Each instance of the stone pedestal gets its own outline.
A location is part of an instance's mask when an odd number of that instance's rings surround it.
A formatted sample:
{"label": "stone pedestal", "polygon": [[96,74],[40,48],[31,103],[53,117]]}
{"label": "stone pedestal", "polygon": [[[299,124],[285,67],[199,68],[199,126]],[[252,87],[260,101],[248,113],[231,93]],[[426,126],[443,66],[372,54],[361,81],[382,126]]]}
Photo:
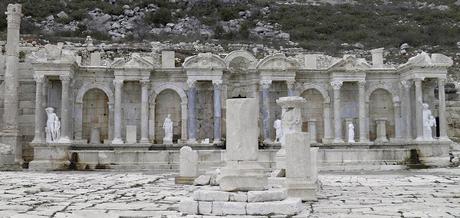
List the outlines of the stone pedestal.
{"label": "stone pedestal", "polygon": [[94,127],[91,129],[90,144],[99,144],[101,143],[100,136],[100,128],[96,127]]}
{"label": "stone pedestal", "polygon": [[183,146],[180,150],[179,176],[175,178],[175,183],[178,184],[193,184],[194,179],[198,176],[198,154],[197,152],[192,150],[189,146]]}
{"label": "stone pedestal", "polygon": [[15,161],[15,156],[13,152],[13,150],[10,145],[2,144],[0,142],[0,170],[19,170],[20,168],[19,164],[16,164]]}
{"label": "stone pedestal", "polygon": [[375,120],[376,122],[376,142],[388,142],[388,139],[386,135],[386,123],[387,119],[385,118],[379,118]]}
{"label": "stone pedestal", "polygon": [[137,141],[136,136],[137,138],[137,126],[133,125],[127,125],[126,128],[126,143],[129,144],[135,144]]}
{"label": "stone pedestal", "polygon": [[40,171],[65,170],[68,169],[70,163],[68,149],[69,151],[70,144],[39,144],[34,146],[34,160],[29,163],[29,170]]}
{"label": "stone pedestal", "polygon": [[300,198],[305,201],[310,200],[316,200],[316,186],[314,181],[312,180],[313,176],[311,165],[311,160],[310,141],[308,133],[297,132],[295,133],[290,133],[286,135],[286,154],[288,158],[286,160],[286,181],[288,193],[289,196],[292,197]]}
{"label": "stone pedestal", "polygon": [[280,98],[276,101],[278,105],[280,105],[282,109],[282,114],[281,118],[282,122],[283,135],[281,138],[281,149],[277,153],[275,158],[276,164],[276,169],[281,170],[286,169],[286,152],[285,148],[286,148],[285,136],[290,133],[297,132],[301,132],[302,124],[301,114],[301,110],[302,106],[306,103],[306,100],[301,97],[295,96],[285,97]]}
{"label": "stone pedestal", "polygon": [[221,178],[219,182],[221,190],[226,191],[240,191],[263,190],[267,183],[267,177],[265,177],[263,167],[257,162],[258,154],[258,135],[259,131],[258,124],[258,115],[259,113],[257,100],[253,98],[247,98],[245,99],[229,99],[226,101],[227,115],[226,129],[228,130],[227,134],[226,157],[226,166],[221,169]]}

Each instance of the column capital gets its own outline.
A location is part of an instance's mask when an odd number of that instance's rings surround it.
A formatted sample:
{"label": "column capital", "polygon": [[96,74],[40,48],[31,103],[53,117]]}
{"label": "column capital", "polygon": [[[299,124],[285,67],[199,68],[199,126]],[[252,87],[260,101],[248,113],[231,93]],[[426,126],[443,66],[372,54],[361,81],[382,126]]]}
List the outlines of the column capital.
{"label": "column capital", "polygon": [[271,86],[272,82],[272,80],[261,80],[259,83],[262,88],[267,89]]}
{"label": "column capital", "polygon": [[415,85],[420,85],[419,81],[420,82],[421,82],[426,78],[422,77],[419,77],[421,78],[415,78],[413,79],[415,83]]}
{"label": "column capital", "polygon": [[212,80],[212,83],[215,89],[217,88],[221,88],[223,81],[221,80]]}
{"label": "column capital", "polygon": [[45,81],[45,76],[43,75],[39,75],[35,74],[34,77],[35,82],[38,83],[44,83]]}
{"label": "column capital", "polygon": [[338,90],[342,87],[343,83],[343,81],[337,80],[333,81],[330,83],[330,84],[334,90]]}
{"label": "column capital", "polygon": [[187,82],[187,86],[190,90],[190,88],[195,88],[196,86],[196,84],[197,80],[193,79],[187,79],[187,80],[186,84]]}
{"label": "column capital", "polygon": [[115,79],[114,78],[113,83],[116,87],[121,87],[122,86],[124,81],[121,79]]}
{"label": "column capital", "polygon": [[288,87],[288,89],[291,89],[295,87],[296,81],[294,80],[286,80],[286,83]]}
{"label": "column capital", "polygon": [[445,84],[445,83],[447,79],[445,78],[437,78],[439,84],[440,83]]}
{"label": "column capital", "polygon": [[400,84],[403,88],[407,88],[406,89],[411,87],[413,83],[411,82],[413,81],[407,80],[402,80],[401,82],[400,80]]}
{"label": "column capital", "polygon": [[59,76],[60,80],[64,82],[65,80],[67,82],[71,80],[71,76],[67,75],[61,75]]}
{"label": "column capital", "polygon": [[364,88],[366,84],[366,81],[365,80],[362,80],[358,81],[358,87],[360,88]]}
{"label": "column capital", "polygon": [[141,83],[142,87],[145,87],[149,85],[150,84],[150,80],[148,79],[142,79],[138,81]]}

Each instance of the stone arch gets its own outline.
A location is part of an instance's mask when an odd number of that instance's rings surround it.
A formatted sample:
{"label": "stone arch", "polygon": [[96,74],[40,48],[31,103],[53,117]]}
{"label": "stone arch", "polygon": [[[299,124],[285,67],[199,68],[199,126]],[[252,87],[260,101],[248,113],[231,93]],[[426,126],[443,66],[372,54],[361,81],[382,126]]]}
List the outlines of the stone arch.
{"label": "stone arch", "polygon": [[299,95],[308,101],[303,105],[302,112],[302,131],[306,132],[310,132],[308,124],[313,118],[316,125],[316,137],[317,141],[321,141],[324,136],[324,112],[325,104],[324,106],[325,99],[323,94],[318,89],[314,88],[310,88],[308,89],[304,89]]}
{"label": "stone arch", "polygon": [[386,118],[386,131],[387,139],[394,138],[395,134],[396,126],[396,122],[397,117],[395,117],[395,106],[394,101],[396,100],[392,93],[388,89],[382,88],[375,88],[369,95],[368,103],[369,133],[369,138],[372,142],[377,138],[376,131],[376,118]]}
{"label": "stone arch", "polygon": [[155,115],[156,109],[156,102],[158,95],[162,92],[166,90],[170,90],[175,92],[180,98],[181,128],[180,132],[182,137],[180,137],[182,141],[186,141],[187,137],[187,107],[188,99],[186,94],[184,90],[173,84],[167,83],[166,84],[162,84],[158,86],[154,86],[151,93],[149,103],[149,131],[149,137],[151,141],[155,141],[155,123],[156,119]]}
{"label": "stone arch", "polygon": [[100,83],[86,83],[79,89],[76,98],[76,103],[83,103],[83,98],[87,91],[91,90],[92,89],[99,89],[103,91],[108,96],[109,100],[109,104],[113,104],[114,102],[114,95],[111,88],[106,84]]}
{"label": "stone arch", "polygon": [[75,104],[75,112],[74,132],[76,141],[79,142],[86,143],[86,140],[83,139],[83,99],[86,93],[90,90],[94,89],[98,89],[105,93],[108,98],[108,108],[109,112],[108,117],[108,141],[111,141],[113,137],[113,123],[114,111],[113,113],[114,96],[113,92],[109,85],[105,83],[86,83],[81,86],[77,93]]}
{"label": "stone arch", "polygon": [[300,86],[299,93],[301,94],[306,91],[310,89],[314,89],[320,93],[321,93],[322,97],[323,97],[324,103],[330,103],[330,98],[327,90],[323,87],[321,85],[309,83],[307,83]]}
{"label": "stone arch", "polygon": [[186,58],[183,64],[182,65],[183,67],[188,69],[193,68],[197,69],[201,68],[218,69],[222,69],[220,70],[226,69],[226,62],[221,58],[217,55],[210,53],[198,53],[200,54],[196,55]]}
{"label": "stone arch", "polygon": [[275,54],[268,56],[261,60],[259,62],[256,67],[257,69],[262,70],[260,69],[271,70],[296,70],[300,65],[295,59],[286,57],[284,54]]}
{"label": "stone arch", "polygon": [[245,68],[248,69],[255,69],[256,66],[254,65],[257,63],[257,59],[250,53],[248,51],[242,50],[238,50],[230,52],[227,56],[226,56],[224,60],[228,69],[232,69],[231,64],[234,60],[241,59],[245,60],[246,66]]}
{"label": "stone arch", "polygon": [[397,92],[388,85],[390,84],[378,84],[370,87],[369,87],[366,93],[365,97],[365,101],[368,102],[369,102],[371,94],[376,90],[378,89],[382,89],[386,91],[390,94],[394,104],[396,99],[397,100],[399,101],[399,96]]}

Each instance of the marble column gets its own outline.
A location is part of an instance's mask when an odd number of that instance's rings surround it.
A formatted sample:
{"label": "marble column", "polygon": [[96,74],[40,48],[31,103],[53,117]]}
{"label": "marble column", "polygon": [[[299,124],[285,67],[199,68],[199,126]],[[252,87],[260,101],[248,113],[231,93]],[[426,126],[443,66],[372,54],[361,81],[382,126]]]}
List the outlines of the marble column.
{"label": "marble column", "polygon": [[221,115],[222,111],[221,96],[222,84],[222,80],[213,80],[214,81],[212,81],[214,93],[213,91],[214,99],[214,130],[213,128],[214,134],[214,143],[220,143],[221,141]]}
{"label": "marble column", "polygon": [[401,112],[401,104],[399,101],[395,101],[393,105],[394,105],[394,115],[395,121],[394,119],[395,125],[395,140],[399,141],[402,140],[403,136],[402,135],[402,130],[401,125],[402,121]]}
{"label": "marble column", "polygon": [[334,81],[330,83],[333,89],[334,100],[333,104],[334,110],[334,143],[340,143],[344,142],[342,136],[342,130],[341,113],[340,90],[344,82],[340,81]]}
{"label": "marble column", "polygon": [[45,77],[42,75],[34,75],[34,77],[36,84],[36,89],[35,110],[35,125],[34,138],[32,142],[33,143],[43,143],[44,141],[44,128],[43,124],[44,120],[43,106],[42,108],[43,102],[43,89]]}
{"label": "marble column", "polygon": [[196,88],[196,80],[189,80],[187,81],[188,89],[188,138],[189,136],[188,143],[192,144],[197,143],[196,138],[196,114],[195,108],[197,91]]}
{"label": "marble column", "polygon": [[295,94],[295,81],[288,80],[286,81],[288,90],[288,96],[294,96]]}
{"label": "marble column", "polygon": [[332,141],[333,137],[332,133],[331,120],[330,103],[328,102],[329,103],[324,103],[323,114],[324,130],[324,134],[323,143],[328,143]]}
{"label": "marble column", "polygon": [[410,90],[412,83],[413,82],[406,80],[402,80],[401,83],[403,90],[403,99],[405,99],[401,102],[402,104],[402,112],[403,116],[402,116],[405,127],[405,137],[407,141],[413,140],[412,139],[412,127],[411,120],[412,122],[411,115],[411,103],[410,105],[411,99],[410,94]]}
{"label": "marble column", "polygon": [[414,78],[415,88],[415,115],[416,135],[416,140],[423,140],[423,108],[422,103],[423,105],[422,85],[422,80],[424,80],[420,78],[416,78],[415,80]]}
{"label": "marble column", "polygon": [[140,79],[141,87],[141,136],[140,143],[149,143],[148,132],[149,134],[148,117],[148,97],[149,99],[148,93],[150,81],[151,80],[145,79],[141,80]]}
{"label": "marble column", "polygon": [[310,142],[313,143],[317,143],[317,126],[316,124],[317,120],[315,119],[309,119],[308,122],[308,131],[310,135]]}
{"label": "marble column", "polygon": [[363,143],[369,142],[368,136],[368,132],[369,132],[366,127],[366,118],[367,120],[365,105],[365,81],[360,81],[358,82],[359,92],[359,142],[365,142]]}
{"label": "marble column", "polygon": [[447,133],[447,127],[446,112],[445,93],[445,79],[441,78],[438,78],[438,93],[439,105],[438,109],[439,121],[439,130],[440,135],[439,139],[442,140],[449,140]]}
{"label": "marble column", "polygon": [[263,117],[263,135],[264,143],[271,143],[270,128],[271,127],[270,122],[270,96],[269,89],[272,83],[272,80],[263,80],[259,82],[262,89],[262,107],[261,109]]}
{"label": "marble column", "polygon": [[61,136],[59,140],[60,143],[69,143],[71,142],[70,135],[70,118],[69,120],[70,114],[70,100],[69,102],[70,94],[70,83],[71,77],[69,76],[60,76],[61,84],[62,84],[61,95]]}
{"label": "marble column", "polygon": [[121,118],[122,114],[121,107],[122,101],[121,103],[122,94],[123,80],[119,79],[115,79],[113,82],[115,87],[115,92],[114,113],[114,132],[113,137],[112,144],[122,144],[124,143],[122,139],[121,132]]}
{"label": "marble column", "polygon": [[187,141],[187,132],[188,134],[187,125],[187,109],[188,103],[186,102],[181,102],[181,138],[180,142],[182,143],[186,143]]}

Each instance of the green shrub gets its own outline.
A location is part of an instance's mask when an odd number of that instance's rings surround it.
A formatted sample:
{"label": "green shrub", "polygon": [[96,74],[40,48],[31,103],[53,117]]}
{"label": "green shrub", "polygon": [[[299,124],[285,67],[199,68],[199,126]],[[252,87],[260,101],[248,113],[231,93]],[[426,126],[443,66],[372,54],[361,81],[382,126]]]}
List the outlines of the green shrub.
{"label": "green shrub", "polygon": [[164,25],[173,21],[171,14],[171,13],[168,9],[162,8],[160,8],[160,9],[154,12],[149,13],[145,16],[144,21],[149,24],[162,24]]}

